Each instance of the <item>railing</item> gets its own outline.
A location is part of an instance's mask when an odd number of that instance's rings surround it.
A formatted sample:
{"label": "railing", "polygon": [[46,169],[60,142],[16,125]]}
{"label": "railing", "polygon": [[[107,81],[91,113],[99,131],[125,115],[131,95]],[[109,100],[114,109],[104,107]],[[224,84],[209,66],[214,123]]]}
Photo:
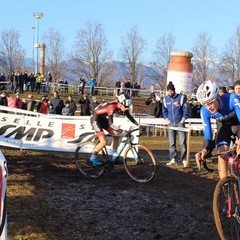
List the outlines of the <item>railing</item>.
{"label": "railing", "polygon": [[[64,84],[52,83],[50,87],[51,91],[51,92],[56,91],[60,92],[58,93],[75,94],[80,94],[80,85],[68,85]],[[106,96],[111,96],[115,97],[116,94],[118,89],[114,87],[94,87],[94,95],[101,96],[101,97]],[[141,89],[123,88],[124,91],[130,93],[130,96],[145,96],[145,97],[149,96],[150,90],[146,89]],[[159,96],[165,96],[165,91],[159,90],[154,90],[153,92]],[[88,85],[84,87],[84,92],[90,95],[90,90],[92,89]],[[43,87],[47,84],[43,83],[42,82],[42,87]]]}
{"label": "railing", "polygon": [[[75,85],[55,83],[51,83],[49,87],[50,87],[50,92],[58,91],[59,93],[64,94],[75,94],[79,95],[80,93],[80,85]],[[94,87],[94,95],[100,96],[102,97],[107,96],[111,96],[115,97],[117,93],[118,89],[114,87]],[[141,89],[123,88],[123,92],[127,92],[131,95],[129,96],[142,97],[148,97],[151,90],[147,89]],[[9,81],[0,81],[0,86],[2,85],[3,86],[4,85],[6,90],[11,90],[12,83]],[[153,92],[159,96],[161,97],[165,96],[166,91],[158,90],[154,90]],[[48,87],[46,82],[42,82],[41,85],[40,91],[44,93],[47,89]],[[90,86],[86,85],[84,89],[84,92],[90,95]],[[30,85],[30,84],[31,83],[27,84]]]}

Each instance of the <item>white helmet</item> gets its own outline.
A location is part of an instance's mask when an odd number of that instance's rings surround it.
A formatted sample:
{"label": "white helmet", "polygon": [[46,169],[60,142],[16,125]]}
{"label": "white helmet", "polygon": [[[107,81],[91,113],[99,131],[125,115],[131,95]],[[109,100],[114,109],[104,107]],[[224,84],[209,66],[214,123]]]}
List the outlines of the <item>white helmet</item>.
{"label": "white helmet", "polygon": [[120,94],[118,97],[118,101],[126,107],[130,107],[132,105],[132,101],[130,97],[128,95],[124,94]]}
{"label": "white helmet", "polygon": [[209,80],[205,81],[199,86],[199,87],[197,91],[196,95],[198,102],[203,105],[212,101],[217,97],[219,91],[219,87],[216,84],[216,83]]}

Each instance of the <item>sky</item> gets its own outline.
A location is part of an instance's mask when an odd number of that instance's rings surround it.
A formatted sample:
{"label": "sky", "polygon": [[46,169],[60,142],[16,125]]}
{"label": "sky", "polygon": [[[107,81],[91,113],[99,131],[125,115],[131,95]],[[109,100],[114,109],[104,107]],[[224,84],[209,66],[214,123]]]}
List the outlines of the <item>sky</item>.
{"label": "sky", "polygon": [[121,60],[120,51],[122,45],[121,41],[127,34],[134,25],[138,27],[139,35],[146,41],[146,48],[140,60],[144,62],[149,62],[153,60],[153,52],[156,48],[156,42],[162,36],[171,32],[176,39],[175,45],[176,51],[190,51],[195,43],[197,38],[200,33],[207,32],[211,39],[211,44],[215,46],[220,54],[229,38],[233,35],[237,27],[240,23],[240,0],[0,0],[1,11],[0,14],[0,32],[13,28],[20,31],[20,42],[26,53],[26,57],[32,57],[33,49],[34,30],[31,28],[37,25],[37,21],[33,16],[33,12],[41,12],[45,15],[39,20],[39,42],[41,43],[41,36],[53,27],[57,31],[65,38],[65,47],[67,52],[71,51],[78,31],[86,26],[87,21],[92,21],[102,24],[108,43],[108,48],[113,51],[113,60]]}

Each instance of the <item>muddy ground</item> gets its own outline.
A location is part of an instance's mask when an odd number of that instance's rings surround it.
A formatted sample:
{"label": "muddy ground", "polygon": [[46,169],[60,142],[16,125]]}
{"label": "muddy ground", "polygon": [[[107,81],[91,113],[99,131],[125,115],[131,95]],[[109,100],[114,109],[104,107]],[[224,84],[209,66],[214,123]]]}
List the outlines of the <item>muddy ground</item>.
{"label": "muddy ground", "polygon": [[[217,179],[217,172],[208,173],[204,170],[198,171],[193,161],[190,162],[190,167],[185,169],[180,165],[176,168],[171,168],[164,166],[168,159],[168,148],[166,144],[160,147],[149,144],[157,160],[158,165],[157,174],[154,180],[149,183],[136,183],[127,174],[122,166],[118,167],[111,172],[106,172],[100,179],[88,179],[80,174],[76,167],[72,154],[59,154],[24,151],[2,149],[8,163],[9,174],[8,181],[8,222],[9,240],[46,240],[123,240],[127,239],[134,240],[152,239],[175,240],[197,240],[201,239],[210,240],[215,240],[219,239],[215,226],[212,211],[212,198]],[[199,147],[199,146],[194,144],[191,148],[191,160]]]}

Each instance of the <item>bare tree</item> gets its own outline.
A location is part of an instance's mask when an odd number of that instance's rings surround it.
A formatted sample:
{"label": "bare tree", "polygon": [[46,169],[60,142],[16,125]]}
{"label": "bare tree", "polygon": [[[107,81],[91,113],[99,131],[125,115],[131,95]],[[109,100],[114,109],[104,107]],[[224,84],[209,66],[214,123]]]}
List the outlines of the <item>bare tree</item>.
{"label": "bare tree", "polygon": [[61,71],[60,71],[62,64],[63,59],[65,55],[65,49],[64,44],[65,40],[63,36],[56,30],[52,28],[47,31],[49,32],[44,33],[42,38],[44,42],[46,45],[46,63],[50,69],[53,79],[54,82],[61,77]]}
{"label": "bare tree", "polygon": [[107,41],[102,24],[95,22],[93,23],[89,21],[86,25],[86,27],[81,29],[77,34],[76,39],[74,46],[74,50],[73,55],[74,58],[78,63],[74,69],[72,69],[74,73],[80,76],[84,76],[88,79],[92,78],[98,86],[104,85],[104,81],[111,72],[112,67],[111,63],[106,64],[110,59],[111,53],[108,49],[107,45]]}
{"label": "bare tree", "polygon": [[24,59],[25,55],[25,51],[22,47],[19,41],[20,35],[19,31],[15,29],[10,29],[8,30],[4,30],[1,32],[0,39],[0,66],[5,73],[12,71],[15,71],[20,69]]}
{"label": "bare tree", "polygon": [[160,37],[157,41],[156,45],[156,49],[153,53],[154,61],[150,64],[152,68],[156,71],[154,75],[148,76],[153,79],[154,79],[156,83],[161,87],[159,88],[165,88],[167,80],[167,71],[168,65],[171,59],[170,53],[173,51],[175,44],[175,38],[172,34],[171,31],[170,33],[160,36]]}
{"label": "bare tree", "polygon": [[224,76],[225,78],[225,82],[227,81],[229,85],[232,85],[235,81],[240,80],[240,25],[239,25],[236,30],[232,37],[228,40],[226,44],[223,52],[221,55],[221,60],[220,64],[221,68],[221,72]]}
{"label": "bare tree", "polygon": [[145,43],[144,39],[140,36],[138,31],[137,26],[133,26],[127,34],[126,39],[125,37],[122,41],[122,45],[121,54],[124,62],[126,62],[127,66],[128,73],[126,77],[129,79],[132,84],[136,82],[138,78],[140,65],[138,63],[140,59],[139,59],[145,48]]}
{"label": "bare tree", "polygon": [[192,60],[194,68],[193,71],[193,87],[197,87],[198,86],[204,81],[209,79],[214,80],[216,80],[216,70],[215,66],[216,60],[216,52],[217,52],[216,48],[212,45],[211,46],[210,40],[211,40],[207,33],[204,32],[199,34],[195,44],[192,49],[193,56]]}

